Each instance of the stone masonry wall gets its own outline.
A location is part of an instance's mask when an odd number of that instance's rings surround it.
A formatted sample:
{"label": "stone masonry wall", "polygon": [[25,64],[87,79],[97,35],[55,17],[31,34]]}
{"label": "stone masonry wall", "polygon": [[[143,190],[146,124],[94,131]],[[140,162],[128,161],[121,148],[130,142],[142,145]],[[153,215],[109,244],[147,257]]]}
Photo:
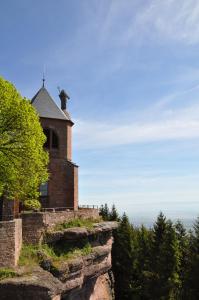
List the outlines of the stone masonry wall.
{"label": "stone masonry wall", "polygon": [[43,128],[49,128],[57,134],[59,142],[59,146],[57,149],[53,148],[49,149],[49,155],[50,159],[48,169],[49,169],[48,196],[44,198],[40,197],[44,207],[65,207],[72,208],[77,211],[78,207],[78,166],[72,162],[72,149],[71,151],[72,144],[71,140],[72,136],[71,129],[72,131],[72,124],[70,121],[53,119],[44,118],[40,118],[41,124]]}
{"label": "stone masonry wall", "polygon": [[16,220],[8,221],[4,221],[0,222],[0,267],[13,267],[17,265],[18,259],[19,257],[22,244],[22,220],[20,219],[14,219]]}
{"label": "stone masonry wall", "polygon": [[44,234],[47,229],[49,229],[48,230],[52,228],[57,224],[69,221],[74,219],[75,218],[79,218],[86,219],[90,218],[97,219],[99,218],[99,213],[98,209],[80,209],[77,211],[44,212],[27,213],[23,213],[22,216],[23,236],[23,240],[25,243],[32,244],[37,244],[42,242],[43,240]]}

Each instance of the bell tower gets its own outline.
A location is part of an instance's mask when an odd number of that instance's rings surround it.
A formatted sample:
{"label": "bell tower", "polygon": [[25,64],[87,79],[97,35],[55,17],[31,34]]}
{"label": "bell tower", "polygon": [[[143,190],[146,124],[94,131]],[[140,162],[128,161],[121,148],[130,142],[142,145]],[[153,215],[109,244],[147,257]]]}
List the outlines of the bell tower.
{"label": "bell tower", "polygon": [[69,97],[64,90],[60,90],[59,96],[61,103],[61,109],[54,101],[43,84],[42,88],[37,93],[32,100],[32,104],[37,111],[40,117],[40,121],[47,139],[44,147],[49,153],[49,181],[40,187],[40,192],[41,194],[40,199],[43,207],[50,208],[59,207],[77,210],[78,208],[78,166],[72,162],[72,131],[73,123],[67,110],[67,102]]}

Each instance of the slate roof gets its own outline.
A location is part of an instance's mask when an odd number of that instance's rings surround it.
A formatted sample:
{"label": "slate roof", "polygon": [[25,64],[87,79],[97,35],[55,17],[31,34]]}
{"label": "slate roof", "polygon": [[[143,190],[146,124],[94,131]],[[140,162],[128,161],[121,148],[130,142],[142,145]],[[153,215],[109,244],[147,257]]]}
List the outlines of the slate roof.
{"label": "slate roof", "polygon": [[42,87],[36,94],[32,99],[31,103],[36,109],[40,117],[58,119],[71,121],[70,116],[66,110],[65,112],[60,109],[54,101],[48,92],[45,87]]}

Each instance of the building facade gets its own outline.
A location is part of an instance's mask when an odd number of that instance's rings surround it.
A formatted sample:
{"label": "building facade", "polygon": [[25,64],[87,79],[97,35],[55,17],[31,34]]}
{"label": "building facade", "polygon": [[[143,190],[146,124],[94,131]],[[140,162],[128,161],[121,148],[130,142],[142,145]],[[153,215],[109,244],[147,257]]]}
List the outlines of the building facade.
{"label": "building facade", "polygon": [[41,196],[40,199],[43,208],[67,208],[77,210],[78,208],[78,166],[72,162],[72,131],[73,123],[67,110],[67,102],[69,98],[63,89],[59,95],[61,102],[61,108],[59,108],[50,95],[44,85],[42,87],[33,98],[31,102],[39,114],[41,124],[47,139],[44,147],[49,153],[49,181],[40,187]]}

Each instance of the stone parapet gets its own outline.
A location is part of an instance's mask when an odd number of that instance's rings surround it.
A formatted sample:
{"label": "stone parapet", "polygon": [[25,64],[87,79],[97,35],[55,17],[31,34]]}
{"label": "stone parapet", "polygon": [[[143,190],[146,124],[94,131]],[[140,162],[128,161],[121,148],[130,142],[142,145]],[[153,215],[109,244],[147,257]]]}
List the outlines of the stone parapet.
{"label": "stone parapet", "polygon": [[73,220],[76,218],[88,219],[90,218],[94,220],[100,219],[99,218],[99,213],[98,209],[81,209],[77,211],[68,210],[68,211],[45,212],[22,213],[21,215],[23,222],[22,221],[23,227],[23,239],[24,243],[31,244],[37,244],[42,242],[44,237],[45,232],[51,230],[55,225]]}

